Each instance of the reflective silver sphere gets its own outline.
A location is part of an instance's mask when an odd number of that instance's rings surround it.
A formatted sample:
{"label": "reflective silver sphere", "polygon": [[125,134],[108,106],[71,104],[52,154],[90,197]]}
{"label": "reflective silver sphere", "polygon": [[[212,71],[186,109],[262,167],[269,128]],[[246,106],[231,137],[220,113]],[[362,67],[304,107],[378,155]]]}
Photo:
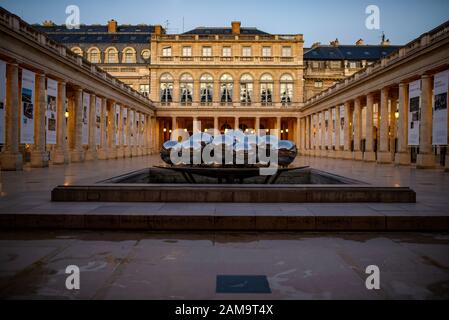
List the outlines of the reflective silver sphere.
{"label": "reflective silver sphere", "polygon": [[278,158],[279,156],[278,164],[281,166],[287,166],[291,164],[295,159],[297,156],[297,147],[292,141],[284,140],[280,140],[278,144]]}
{"label": "reflective silver sphere", "polygon": [[170,156],[172,151],[177,149],[178,151],[180,150],[180,146],[177,141],[173,141],[169,140],[171,141],[166,141],[162,146],[160,154],[161,156],[161,158],[166,164],[173,165],[172,160],[171,162]]}

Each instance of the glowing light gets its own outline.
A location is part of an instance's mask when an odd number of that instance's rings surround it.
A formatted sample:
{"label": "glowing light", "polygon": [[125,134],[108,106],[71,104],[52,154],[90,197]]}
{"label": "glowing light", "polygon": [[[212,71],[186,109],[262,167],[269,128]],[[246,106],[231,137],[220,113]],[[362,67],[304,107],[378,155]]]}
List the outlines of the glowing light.
{"label": "glowing light", "polygon": [[167,130],[165,127],[163,130],[164,133],[168,131]]}
{"label": "glowing light", "polygon": [[398,119],[399,119],[399,115],[400,117],[399,112],[395,112],[395,118]]}
{"label": "glowing light", "polygon": [[69,118],[69,113],[67,110],[65,113],[65,117],[66,119]]}

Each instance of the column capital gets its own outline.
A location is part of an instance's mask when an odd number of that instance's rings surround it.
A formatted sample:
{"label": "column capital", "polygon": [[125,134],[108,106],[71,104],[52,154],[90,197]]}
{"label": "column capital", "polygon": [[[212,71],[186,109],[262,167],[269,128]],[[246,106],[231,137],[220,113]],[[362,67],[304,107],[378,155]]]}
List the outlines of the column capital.
{"label": "column capital", "polygon": [[428,74],[422,74],[421,77],[421,79],[428,79],[432,77],[434,75]]}
{"label": "column capital", "polygon": [[407,82],[400,82],[399,85],[399,87],[405,87],[409,85],[409,83]]}

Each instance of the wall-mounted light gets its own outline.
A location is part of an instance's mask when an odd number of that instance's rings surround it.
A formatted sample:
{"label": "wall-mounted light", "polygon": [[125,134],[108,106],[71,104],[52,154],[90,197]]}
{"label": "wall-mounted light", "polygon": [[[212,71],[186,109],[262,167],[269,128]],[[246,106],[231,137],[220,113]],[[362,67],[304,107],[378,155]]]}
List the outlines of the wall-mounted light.
{"label": "wall-mounted light", "polygon": [[163,132],[166,133],[167,131],[166,127],[165,129],[164,127]]}
{"label": "wall-mounted light", "polygon": [[172,130],[170,128],[169,133],[172,133]]}
{"label": "wall-mounted light", "polygon": [[284,132],[284,130],[281,130],[281,134],[285,133]]}
{"label": "wall-mounted light", "polygon": [[205,131],[207,134],[208,129],[204,129],[204,133]]}
{"label": "wall-mounted light", "polygon": [[398,119],[399,119],[400,115],[398,111],[396,111],[395,114],[395,118]]}
{"label": "wall-mounted light", "polygon": [[184,132],[188,132],[188,130],[186,129],[184,129]]}
{"label": "wall-mounted light", "polygon": [[269,129],[266,129],[266,133],[269,133]]}
{"label": "wall-mounted light", "polygon": [[69,113],[67,110],[65,113],[65,118],[68,119],[69,117]]}
{"label": "wall-mounted light", "polygon": [[288,133],[289,131],[289,129],[286,129],[285,132]]}

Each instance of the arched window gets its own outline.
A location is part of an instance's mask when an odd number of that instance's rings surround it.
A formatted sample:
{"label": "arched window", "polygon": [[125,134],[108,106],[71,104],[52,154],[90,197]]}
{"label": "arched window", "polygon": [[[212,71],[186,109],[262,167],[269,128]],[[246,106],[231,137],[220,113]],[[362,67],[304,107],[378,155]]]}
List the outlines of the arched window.
{"label": "arched window", "polygon": [[200,81],[200,99],[201,105],[211,105],[213,100],[213,78],[210,74],[205,74],[201,76]]}
{"label": "arched window", "polygon": [[269,74],[265,74],[261,76],[260,85],[260,97],[262,106],[265,106],[272,105],[273,99],[273,90],[274,86],[273,77]]}
{"label": "arched window", "polygon": [[118,52],[116,48],[108,48],[106,51],[106,62],[111,64],[116,63],[118,63]]}
{"label": "arched window", "polygon": [[83,52],[81,48],[77,47],[72,48],[71,50],[73,53],[82,57],[83,56]]}
{"label": "arched window", "polygon": [[90,48],[88,52],[88,60],[92,63],[99,63],[101,62],[100,51],[98,48],[94,47],[92,48]]}
{"label": "arched window", "polygon": [[173,78],[170,74],[166,73],[161,76],[160,81],[160,86],[161,104],[164,105],[170,105],[171,102],[173,102],[173,92],[174,82]]}
{"label": "arched window", "polygon": [[181,105],[191,105],[193,101],[193,77],[189,74],[186,73],[181,76],[180,81],[180,85]]}
{"label": "arched window", "polygon": [[220,79],[220,100],[222,105],[232,104],[233,90],[233,79],[231,75],[229,74],[224,74]]}
{"label": "arched window", "polygon": [[134,49],[132,48],[125,48],[123,51],[123,63],[135,63],[136,61],[136,54]]}
{"label": "arched window", "polygon": [[252,76],[248,74],[245,74],[241,77],[240,82],[240,101],[242,105],[251,105],[252,100],[253,88],[253,80]]}
{"label": "arched window", "polygon": [[280,82],[280,96],[281,102],[283,106],[289,105],[292,103],[293,97],[293,89],[294,81],[292,76],[288,74],[286,74],[281,77]]}

